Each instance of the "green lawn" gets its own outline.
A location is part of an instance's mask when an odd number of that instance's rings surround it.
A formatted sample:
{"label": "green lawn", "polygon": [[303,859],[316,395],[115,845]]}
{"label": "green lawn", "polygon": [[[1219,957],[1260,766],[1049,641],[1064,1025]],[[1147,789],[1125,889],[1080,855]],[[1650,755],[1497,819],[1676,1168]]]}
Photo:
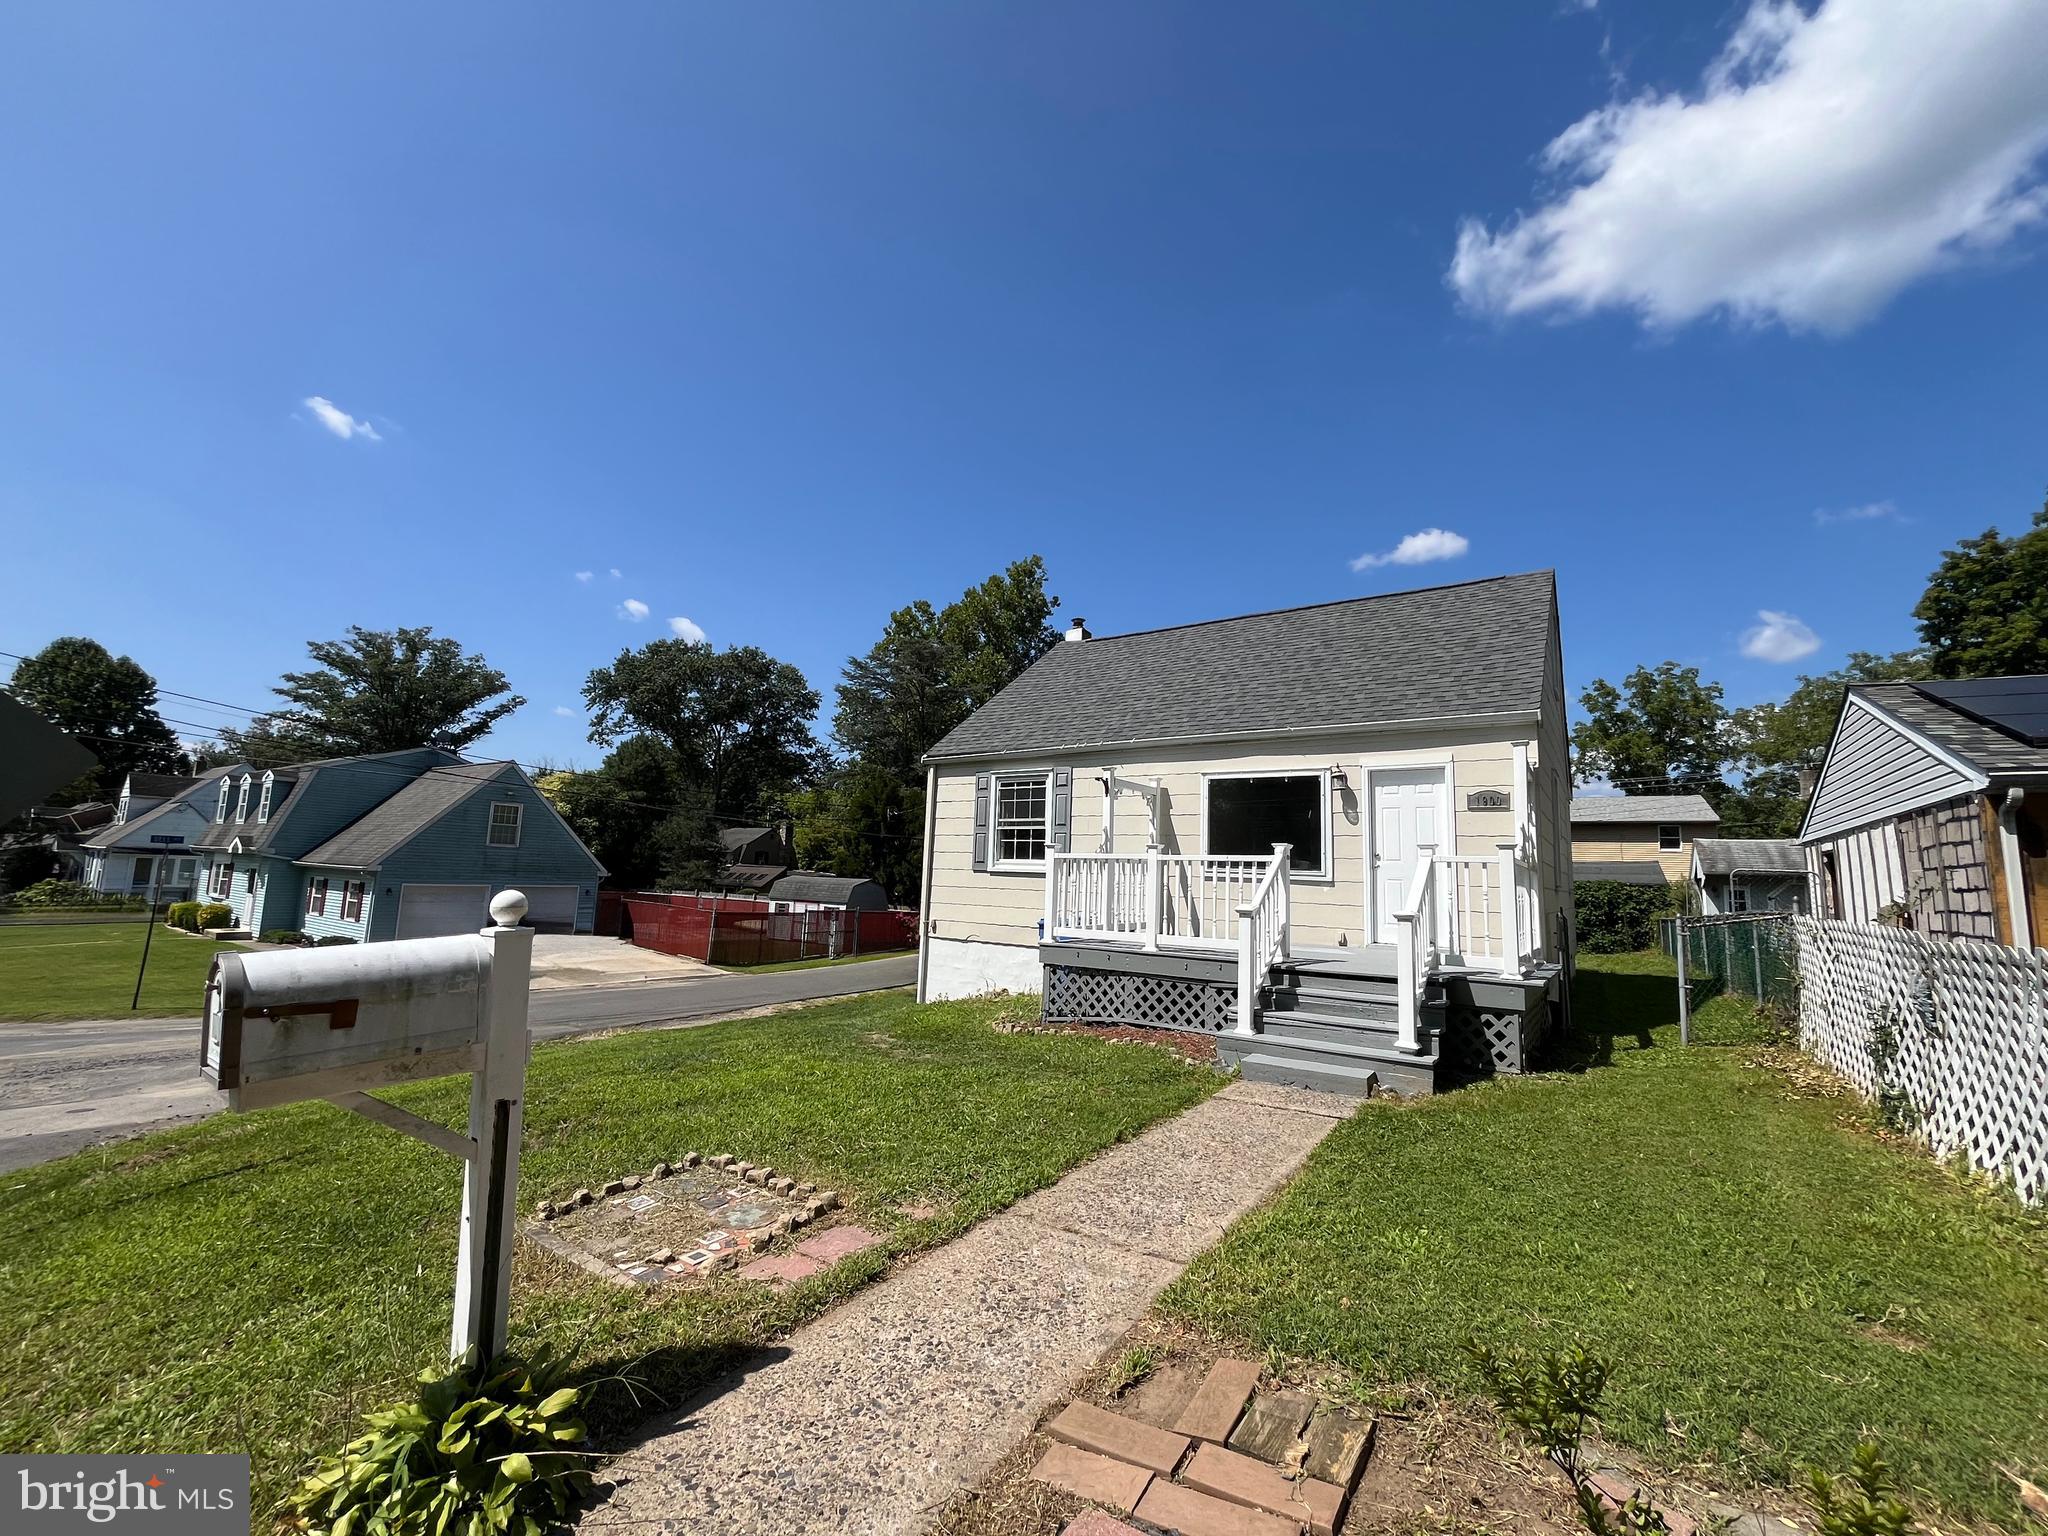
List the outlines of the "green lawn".
{"label": "green lawn", "polygon": [[[11,1022],[123,1017],[129,1014],[147,924],[130,918],[122,922],[0,926],[0,1022]],[[152,937],[137,1016],[195,1016],[200,1012],[206,975],[220,944],[159,928]]]}
{"label": "green lawn", "polygon": [[[338,1445],[358,1413],[391,1397],[413,1373],[445,1356],[460,1187],[453,1159],[342,1111],[316,1104],[211,1120],[0,1178],[0,1364],[11,1387],[0,1405],[0,1451],[250,1450],[255,1459],[258,1507],[270,1507],[306,1456]],[[692,1151],[726,1150],[838,1189],[891,1243],[786,1296],[731,1278],[702,1289],[643,1293],[612,1286],[525,1251],[515,1274],[514,1346],[544,1338],[567,1346],[598,1387],[595,1427],[614,1434],[731,1362],[738,1351],[774,1337],[878,1270],[887,1255],[941,1242],[1098,1150],[1198,1101],[1222,1080],[1161,1053],[1071,1037],[996,1034],[988,1025],[999,1003],[919,1006],[898,993],[836,1002],[760,1020],[539,1047],[529,1073],[521,1205]],[[466,1077],[394,1090],[391,1099],[452,1125],[466,1113]],[[914,1221],[893,1208],[915,1200],[938,1211]]]}
{"label": "green lawn", "polygon": [[884,950],[860,954],[766,963],[757,965],[726,965],[718,968],[734,974],[762,974],[843,965],[916,953],[912,950]]}
{"label": "green lawn", "polygon": [[1998,1463],[2041,1477],[2048,1460],[2048,1223],[2002,1196],[1966,1185],[1910,1147],[1882,1143],[1853,1099],[1801,1096],[1784,1074],[1760,1067],[1748,1008],[1722,997],[1700,1013],[1691,1050],[1677,1046],[1671,964],[1660,956],[1583,957],[1578,999],[1592,1059],[1585,1070],[1495,1082],[1406,1107],[1377,1103],[1337,1130],[1280,1200],[1242,1223],[1166,1295],[1165,1308],[1259,1347],[1351,1368],[1369,1381],[1473,1388],[1461,1341],[1546,1347],[1581,1341],[1614,1362],[1605,1432],[1668,1467],[1709,1461],[1724,1481],[1786,1482],[1802,1462],[1841,1468],[1859,1435],[1872,1434],[1924,1505],[2017,1528],[2025,1523]]}

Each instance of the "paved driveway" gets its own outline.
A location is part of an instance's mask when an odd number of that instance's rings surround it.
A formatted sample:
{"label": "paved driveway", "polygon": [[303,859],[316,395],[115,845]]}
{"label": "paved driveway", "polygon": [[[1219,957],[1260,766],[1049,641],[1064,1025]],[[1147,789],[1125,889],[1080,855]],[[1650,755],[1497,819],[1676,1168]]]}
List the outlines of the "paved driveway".
{"label": "paved driveway", "polygon": [[536,992],[570,987],[685,980],[720,974],[711,967],[691,958],[674,956],[639,947],[616,937],[589,935],[537,934],[534,941],[532,983]]}
{"label": "paved driveway", "polygon": [[[155,1126],[197,1120],[219,1111],[219,1096],[198,1076],[198,1020],[116,1020],[39,1024],[0,1024],[0,1170],[22,1167]],[[610,1029],[701,1023],[762,1007],[910,986],[916,981],[914,954],[842,965],[759,975],[731,974],[700,966],[688,979],[533,990],[530,1015],[532,1038],[546,1040]]]}

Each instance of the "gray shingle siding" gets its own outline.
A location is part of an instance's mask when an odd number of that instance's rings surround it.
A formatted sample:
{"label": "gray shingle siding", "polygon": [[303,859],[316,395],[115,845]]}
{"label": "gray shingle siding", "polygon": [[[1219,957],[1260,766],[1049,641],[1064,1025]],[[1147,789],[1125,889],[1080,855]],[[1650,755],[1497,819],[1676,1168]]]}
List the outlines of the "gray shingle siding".
{"label": "gray shingle siding", "polygon": [[1459,717],[1539,714],[1555,610],[1554,575],[1543,571],[1072,643],[1062,642],[933,748],[926,760],[1014,756],[1085,747],[1270,734]]}
{"label": "gray shingle siding", "polygon": [[1578,796],[1571,799],[1570,820],[1577,825],[1663,823],[1699,823],[1718,824],[1720,819],[1707,800],[1700,795],[1629,795],[1625,796]]}

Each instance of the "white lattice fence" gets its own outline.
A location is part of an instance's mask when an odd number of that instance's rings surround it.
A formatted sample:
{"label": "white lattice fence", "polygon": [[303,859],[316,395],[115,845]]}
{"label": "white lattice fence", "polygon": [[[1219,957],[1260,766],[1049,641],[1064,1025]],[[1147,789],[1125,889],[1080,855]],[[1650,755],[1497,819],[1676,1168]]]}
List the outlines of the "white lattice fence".
{"label": "white lattice fence", "polygon": [[1865,1096],[1908,1105],[1921,1133],[1940,1157],[1964,1150],[1974,1166],[2008,1179],[2027,1203],[2048,1201],[2048,951],[2025,951],[1984,942],[1937,940],[1894,927],[1796,918],[1800,975],[1801,1044],[1853,1083]]}

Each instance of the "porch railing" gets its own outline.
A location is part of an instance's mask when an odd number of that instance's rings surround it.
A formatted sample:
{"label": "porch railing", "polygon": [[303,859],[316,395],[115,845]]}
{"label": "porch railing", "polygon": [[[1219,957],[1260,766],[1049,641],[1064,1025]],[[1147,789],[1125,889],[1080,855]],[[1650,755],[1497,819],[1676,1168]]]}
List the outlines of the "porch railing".
{"label": "porch railing", "polygon": [[1519,974],[1538,949],[1537,867],[1515,841],[1503,841],[1493,855],[1436,855],[1436,886],[1440,910],[1439,958],[1447,964]]}
{"label": "porch railing", "polygon": [[1447,860],[1437,859],[1433,845],[1418,846],[1417,876],[1404,904],[1393,913],[1396,925],[1396,1013],[1398,1049],[1409,1052],[1420,1052],[1420,1018],[1427,985],[1442,948],[1440,885]]}
{"label": "porch railing", "polygon": [[1237,952],[1240,962],[1240,1030],[1253,1030],[1253,1011],[1243,1006],[1243,978],[1249,966],[1255,976],[1253,994],[1271,965],[1291,954],[1290,845],[1281,845],[1268,857],[1169,855],[1156,850],[1137,855],[1051,853],[1048,857],[1045,929],[1047,939],[1129,943],[1154,951],[1169,943],[1174,948]]}

